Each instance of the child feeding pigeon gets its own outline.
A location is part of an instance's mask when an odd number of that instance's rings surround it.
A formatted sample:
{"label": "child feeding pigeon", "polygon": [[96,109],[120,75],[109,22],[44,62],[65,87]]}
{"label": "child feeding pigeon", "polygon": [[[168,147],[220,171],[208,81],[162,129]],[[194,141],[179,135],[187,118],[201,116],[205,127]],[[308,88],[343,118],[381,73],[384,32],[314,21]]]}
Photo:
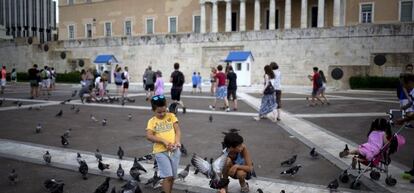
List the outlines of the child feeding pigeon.
{"label": "child feeding pigeon", "polygon": [[181,144],[181,133],[177,117],[172,113],[167,113],[167,105],[166,98],[162,95],[156,95],[151,98],[151,104],[154,115],[148,122],[146,130],[147,132],[147,139],[154,143],[153,148],[153,153],[158,164],[159,177],[164,179],[162,183],[162,190],[166,193],[170,193],[172,192],[174,180],[177,176],[177,170],[180,160],[181,154],[180,150]]}

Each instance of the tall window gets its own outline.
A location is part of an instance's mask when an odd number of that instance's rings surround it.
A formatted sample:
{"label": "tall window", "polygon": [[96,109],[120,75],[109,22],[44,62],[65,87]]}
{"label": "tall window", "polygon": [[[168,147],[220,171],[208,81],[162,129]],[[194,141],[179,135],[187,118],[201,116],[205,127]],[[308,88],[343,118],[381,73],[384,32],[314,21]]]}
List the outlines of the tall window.
{"label": "tall window", "polygon": [[93,1],[91,0],[86,0],[86,3],[91,3]]}
{"label": "tall window", "polygon": [[176,33],[177,31],[177,17],[175,16],[171,17],[169,17],[168,24],[169,33]]}
{"label": "tall window", "polygon": [[147,18],[146,23],[146,33],[149,34],[153,34],[154,32],[154,19],[152,18]]}
{"label": "tall window", "polygon": [[360,11],[360,22],[363,23],[372,23],[373,11],[373,4],[371,3],[367,4],[361,4]]}
{"label": "tall window", "polygon": [[201,17],[199,16],[194,16],[193,19],[193,32],[198,33],[200,33]]}
{"label": "tall window", "polygon": [[406,1],[402,0],[401,2],[400,0],[400,21],[403,22],[413,21],[413,1]]}
{"label": "tall window", "polygon": [[125,29],[124,29],[126,37],[127,36],[131,36],[132,34],[132,22],[130,21],[125,21]]}
{"label": "tall window", "polygon": [[110,22],[106,22],[105,25],[105,36],[108,37],[112,36],[112,26]]}
{"label": "tall window", "polygon": [[68,28],[68,38],[71,39],[75,39],[75,26],[73,25],[69,25]]}
{"label": "tall window", "polygon": [[67,0],[68,5],[73,5],[74,4],[74,0]]}
{"label": "tall window", "polygon": [[85,30],[86,38],[92,38],[92,24],[86,24],[85,26]]}

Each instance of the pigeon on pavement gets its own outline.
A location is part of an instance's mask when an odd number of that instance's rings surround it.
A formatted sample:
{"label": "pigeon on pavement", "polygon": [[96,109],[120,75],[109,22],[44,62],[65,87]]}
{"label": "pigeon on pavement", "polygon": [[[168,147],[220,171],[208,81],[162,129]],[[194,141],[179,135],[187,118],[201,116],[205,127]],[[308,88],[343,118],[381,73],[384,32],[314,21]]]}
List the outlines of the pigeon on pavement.
{"label": "pigeon on pavement", "polygon": [[303,167],[301,165],[297,165],[295,166],[294,166],[290,168],[289,169],[282,172],[279,174],[291,174],[289,175],[293,176],[298,172],[299,168]]}
{"label": "pigeon on pavement", "polygon": [[77,151],[77,155],[76,159],[79,164],[82,162],[80,161],[84,161],[82,158],[80,153],[78,152]]}
{"label": "pigeon on pavement", "polygon": [[83,160],[82,159],[79,163],[80,165],[78,169],[78,170],[82,175],[83,179],[86,180],[87,178],[87,176],[86,176],[88,172],[88,167],[87,163]]}
{"label": "pigeon on pavement", "polygon": [[120,145],[117,153],[117,154],[120,160],[121,158],[121,161],[124,155],[124,152],[122,148],[121,147]]}
{"label": "pigeon on pavement", "polygon": [[133,169],[134,167],[137,168],[138,170],[145,171],[143,172],[147,173],[147,171],[138,161],[136,157],[134,158]]}
{"label": "pigeon on pavement", "polygon": [[211,179],[210,183],[210,187],[213,187],[218,188],[217,185],[219,185],[220,179],[221,181],[220,177],[224,169],[228,154],[228,150],[224,148],[222,155],[217,158],[213,163],[210,163],[195,154],[193,154],[193,156],[191,160],[192,165],[209,178]]}
{"label": "pigeon on pavement", "polygon": [[209,117],[209,121],[210,123],[213,122],[213,117],[210,113]]}
{"label": "pigeon on pavement", "polygon": [[313,158],[318,158],[319,157],[319,153],[314,149],[316,148],[312,148],[312,150],[310,152],[310,156]]}
{"label": "pigeon on pavement", "polygon": [[128,120],[131,121],[132,119],[132,115],[130,114],[128,114]]}
{"label": "pigeon on pavement", "polygon": [[158,175],[157,171],[155,171],[153,177],[149,179],[148,180],[145,184],[145,185],[149,185],[151,184],[153,188],[157,186],[156,185],[160,182],[161,179]]}
{"label": "pigeon on pavement", "polygon": [[105,181],[99,186],[97,188],[94,193],[107,193],[107,192],[109,189],[109,184],[110,178],[108,177],[106,177]]}
{"label": "pigeon on pavement", "polygon": [[338,180],[336,179],[332,181],[328,184],[327,188],[331,190],[337,190],[339,186]]}
{"label": "pigeon on pavement", "polygon": [[264,193],[262,189],[258,188],[257,191],[259,193]]}
{"label": "pigeon on pavement", "polygon": [[95,156],[98,161],[102,161],[102,154],[101,154],[99,149],[97,147],[95,154]]}
{"label": "pigeon on pavement", "polygon": [[102,161],[99,161],[98,165],[98,169],[101,170],[102,173],[105,169],[109,169],[109,166],[111,165],[102,163]]}
{"label": "pigeon on pavement", "polygon": [[182,156],[186,157],[187,155],[187,149],[183,146],[185,145],[181,144],[180,151]]}
{"label": "pigeon on pavement", "polygon": [[63,193],[63,188],[65,184],[60,180],[58,180],[51,178],[52,179],[47,179],[44,183],[44,187],[51,193]]}
{"label": "pigeon on pavement", "polygon": [[40,133],[42,128],[42,125],[39,123],[38,123],[35,129],[36,134],[37,133]]}
{"label": "pigeon on pavement", "polygon": [[103,119],[102,122],[102,126],[106,126],[107,124],[107,119]]}
{"label": "pigeon on pavement", "polygon": [[70,128],[66,130],[63,135],[65,138],[69,138],[70,137],[70,133],[72,129]]}
{"label": "pigeon on pavement", "polygon": [[189,173],[190,164],[188,164],[183,171],[182,171],[177,175],[179,179],[181,179],[183,182],[188,175]]}
{"label": "pigeon on pavement", "polygon": [[79,113],[80,112],[80,108],[78,106],[75,111],[75,113]]}
{"label": "pigeon on pavement", "polygon": [[12,170],[9,174],[8,178],[10,183],[14,184],[18,182],[18,176],[15,170],[16,169],[12,169]]}
{"label": "pigeon on pavement", "polygon": [[61,143],[65,148],[68,144],[69,146],[69,143],[67,139],[63,136],[61,136]]}
{"label": "pigeon on pavement", "polygon": [[54,116],[58,117],[62,117],[63,113],[63,111],[61,110]]}
{"label": "pigeon on pavement", "polygon": [[71,110],[75,110],[75,105],[72,105],[70,109]]}
{"label": "pigeon on pavement", "polygon": [[90,117],[92,121],[97,122],[98,121],[95,117],[95,116],[91,114]]}
{"label": "pigeon on pavement", "polygon": [[129,180],[126,184],[121,187],[122,189],[121,193],[142,193],[142,190],[140,189],[138,181],[134,180]]}
{"label": "pigeon on pavement", "polygon": [[78,91],[76,90],[74,90],[71,96],[71,97],[75,97]]}
{"label": "pigeon on pavement", "polygon": [[295,156],[291,156],[293,157],[285,161],[281,162],[281,166],[290,166],[294,163],[295,163],[297,156],[298,155],[293,155]]}
{"label": "pigeon on pavement", "polygon": [[121,163],[120,163],[116,173],[118,177],[122,180],[125,173],[121,165]]}
{"label": "pigeon on pavement", "polygon": [[46,152],[43,156],[44,161],[48,164],[52,163],[51,162],[51,158],[52,158],[49,152],[50,151],[46,151]]}
{"label": "pigeon on pavement", "polygon": [[[194,173],[196,176],[199,172],[199,171],[196,167]],[[205,157],[204,160],[207,161],[207,157]]]}

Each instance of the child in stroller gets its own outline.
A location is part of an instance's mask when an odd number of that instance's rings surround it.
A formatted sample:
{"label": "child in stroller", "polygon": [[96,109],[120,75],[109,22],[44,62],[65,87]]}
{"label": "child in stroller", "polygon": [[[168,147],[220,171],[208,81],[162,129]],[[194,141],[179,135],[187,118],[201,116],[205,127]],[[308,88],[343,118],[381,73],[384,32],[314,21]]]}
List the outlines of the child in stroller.
{"label": "child in stroller", "polygon": [[[401,136],[397,134],[403,127],[393,135],[391,128],[391,124],[386,119],[382,118],[377,118],[371,123],[371,127],[368,133],[368,140],[366,143],[359,145],[358,149],[350,150],[346,149],[338,154],[341,158],[350,155],[354,155],[351,166],[343,172],[340,176],[340,180],[345,183],[349,180],[348,175],[348,170],[352,168],[353,169],[357,169],[358,173],[359,173],[355,180],[351,183],[351,188],[355,189],[359,188],[360,184],[358,181],[362,174],[368,171],[371,171],[370,176],[372,179],[377,180],[381,177],[379,172],[385,172],[387,176],[386,180],[386,184],[392,186],[396,184],[396,180],[388,175],[388,166],[391,162],[390,155],[396,152],[398,147],[405,143],[405,139]],[[361,168],[361,164],[368,166],[362,170]],[[356,167],[358,163],[358,168]]]}

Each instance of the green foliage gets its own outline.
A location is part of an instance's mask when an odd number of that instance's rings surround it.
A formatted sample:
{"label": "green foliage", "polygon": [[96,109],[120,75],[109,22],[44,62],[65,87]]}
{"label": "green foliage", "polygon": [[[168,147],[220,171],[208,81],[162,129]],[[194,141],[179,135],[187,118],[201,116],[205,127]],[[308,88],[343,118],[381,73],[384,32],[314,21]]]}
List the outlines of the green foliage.
{"label": "green foliage", "polygon": [[[75,72],[63,73],[58,73],[56,78],[56,82],[61,83],[79,83],[81,79],[80,76],[80,72],[76,71]],[[17,75],[17,80],[20,82],[25,82],[29,81],[28,78],[28,73],[24,72],[18,72]]]}
{"label": "green foliage", "polygon": [[368,76],[352,76],[354,77],[350,77],[349,82],[351,89],[390,89],[395,88],[398,86],[399,82],[399,78],[397,77],[388,77]]}

